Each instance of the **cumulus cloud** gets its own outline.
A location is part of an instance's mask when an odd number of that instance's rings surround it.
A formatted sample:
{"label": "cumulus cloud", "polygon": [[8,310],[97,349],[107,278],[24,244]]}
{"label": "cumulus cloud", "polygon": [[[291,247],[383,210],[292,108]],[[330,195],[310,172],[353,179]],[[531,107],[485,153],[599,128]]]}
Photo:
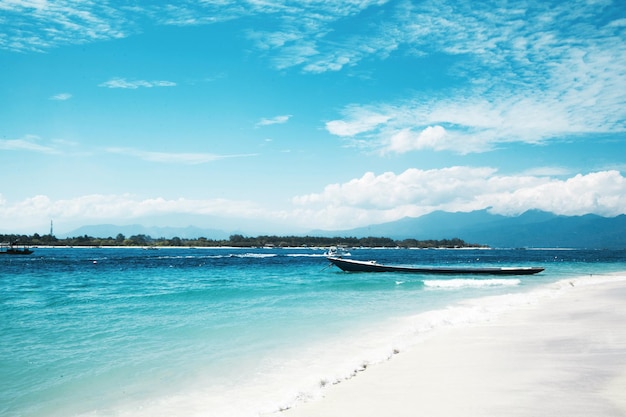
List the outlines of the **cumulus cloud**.
{"label": "cumulus cloud", "polygon": [[617,171],[606,171],[574,176],[568,179],[559,179],[546,176],[521,175],[499,176],[496,169],[485,167],[479,168],[458,166],[448,168],[428,170],[409,169],[399,174],[388,172],[377,175],[370,172],[345,183],[328,185],[322,192],[295,197],[293,202],[303,216],[325,224],[326,228],[345,228],[396,220],[406,216],[417,217],[438,210],[453,212],[488,209],[493,213],[514,216],[531,209],[537,209],[564,215],[581,215],[591,213],[607,216],[626,214],[626,179]]}
{"label": "cumulus cloud", "polygon": [[389,137],[389,143],[386,149],[390,152],[403,153],[415,150],[431,148],[436,150],[446,147],[446,130],[440,126],[429,126],[420,132],[414,132],[408,128],[400,130]]}
{"label": "cumulus cloud", "polygon": [[617,171],[604,171],[577,175],[563,179],[546,176],[520,175],[499,175],[495,168],[457,166],[431,170],[409,169],[400,173],[387,172],[377,175],[371,172],[344,183],[327,185],[321,192],[294,197],[293,206],[275,210],[251,202],[220,199],[199,200],[186,198],[168,199],[159,197],[143,199],[128,194],[116,195],[103,195],[97,194],[57,200],[41,195],[11,203],[0,195],[0,229],[7,230],[39,224],[44,225],[52,218],[76,224],[98,221],[121,221],[157,215],[199,214],[287,224],[304,229],[344,229],[397,220],[406,217],[417,217],[437,210],[460,212],[489,209],[492,213],[513,216],[532,209],[538,209],[562,215],[581,215],[592,213],[609,217],[626,213],[626,178]]}
{"label": "cumulus cloud", "polygon": [[493,212],[506,215],[515,215],[527,210],[533,208],[564,215],[581,215],[591,213],[607,216],[615,216],[621,214],[626,214],[626,179],[617,171],[604,171],[585,175],[579,174],[566,180],[554,180],[529,187],[523,187],[499,193],[493,197]]}

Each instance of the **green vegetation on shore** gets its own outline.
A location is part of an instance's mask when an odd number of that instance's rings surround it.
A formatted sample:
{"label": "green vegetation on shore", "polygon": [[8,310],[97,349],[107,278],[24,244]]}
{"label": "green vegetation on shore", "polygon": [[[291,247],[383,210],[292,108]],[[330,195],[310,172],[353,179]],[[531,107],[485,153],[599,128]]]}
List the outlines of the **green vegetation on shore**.
{"label": "green vegetation on shore", "polygon": [[31,236],[11,234],[13,235],[0,235],[0,241],[16,243],[20,245],[35,246],[99,246],[124,247],[128,246],[183,247],[218,247],[222,246],[241,247],[264,247],[268,246],[281,247],[318,247],[339,246],[343,245],[351,247],[395,247],[418,248],[453,248],[484,247],[484,245],[473,244],[467,243],[458,238],[435,240],[421,240],[413,239],[395,240],[383,237],[366,237],[362,238],[350,237],[283,236],[267,236],[247,237],[239,234],[231,235],[229,239],[215,240],[202,237],[190,239],[176,237],[170,238],[153,238],[147,235],[134,235],[129,237],[119,234],[115,237],[99,238],[86,235],[82,236],[60,239],[50,235],[43,235],[35,234]]}

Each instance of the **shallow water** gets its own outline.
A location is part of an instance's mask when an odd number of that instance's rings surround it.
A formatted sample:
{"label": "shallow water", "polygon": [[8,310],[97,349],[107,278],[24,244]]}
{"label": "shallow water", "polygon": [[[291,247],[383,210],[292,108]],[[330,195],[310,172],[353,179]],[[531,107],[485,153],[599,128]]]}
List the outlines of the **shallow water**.
{"label": "shallow water", "polygon": [[392,264],[470,266],[542,266],[547,269],[539,275],[515,277],[447,276],[404,274],[349,274],[328,265],[321,249],[204,249],[171,248],[152,250],[132,248],[37,248],[32,256],[0,256],[0,416],[252,416],[292,405],[297,400],[318,395],[322,386],[348,377],[370,362],[380,361],[409,346],[427,329],[469,319],[467,310],[443,309],[467,299],[504,294],[526,294],[544,284],[582,275],[601,275],[626,269],[626,251],[542,250],[451,250],[351,249],[352,258]]}

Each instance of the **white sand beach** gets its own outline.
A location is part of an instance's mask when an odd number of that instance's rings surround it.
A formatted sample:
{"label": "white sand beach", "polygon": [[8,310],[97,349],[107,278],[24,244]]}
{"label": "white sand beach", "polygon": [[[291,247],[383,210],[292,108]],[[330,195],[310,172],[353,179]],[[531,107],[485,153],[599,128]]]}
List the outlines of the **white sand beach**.
{"label": "white sand beach", "polygon": [[536,302],[514,308],[487,322],[445,328],[435,331],[422,342],[382,363],[370,366],[355,377],[324,389],[323,398],[300,404],[276,415],[280,417],[328,417],[433,416],[460,417],[473,416],[574,417],[626,416],[626,273],[612,276],[588,277],[560,283],[560,289],[540,298]]}

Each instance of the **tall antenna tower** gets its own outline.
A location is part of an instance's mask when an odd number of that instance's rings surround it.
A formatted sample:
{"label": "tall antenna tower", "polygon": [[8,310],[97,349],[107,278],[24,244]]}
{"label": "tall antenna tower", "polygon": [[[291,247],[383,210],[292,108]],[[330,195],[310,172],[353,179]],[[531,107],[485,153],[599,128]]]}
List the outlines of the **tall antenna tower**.
{"label": "tall antenna tower", "polygon": [[53,220],[51,220],[50,225],[50,236],[54,236],[53,231]]}

